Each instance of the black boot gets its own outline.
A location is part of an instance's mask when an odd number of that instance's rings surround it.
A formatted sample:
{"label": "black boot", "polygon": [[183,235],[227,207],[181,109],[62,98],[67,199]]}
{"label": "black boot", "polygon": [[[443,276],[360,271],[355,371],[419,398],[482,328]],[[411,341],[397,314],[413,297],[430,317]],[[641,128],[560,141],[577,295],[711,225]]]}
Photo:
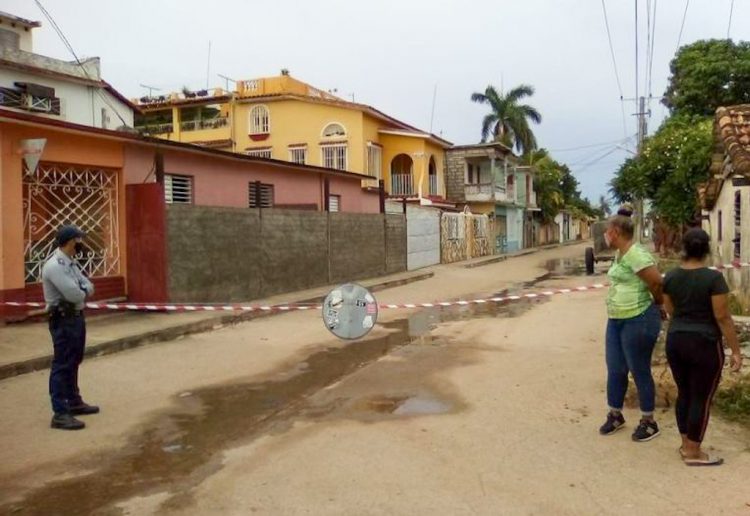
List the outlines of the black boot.
{"label": "black boot", "polygon": [[85,428],[85,423],[75,418],[71,414],[66,413],[62,414],[55,414],[51,421],[51,428],[67,430],[79,430]]}
{"label": "black boot", "polygon": [[97,414],[100,410],[98,406],[90,405],[82,401],[81,404],[74,406],[69,406],[70,413],[73,415],[84,415]]}

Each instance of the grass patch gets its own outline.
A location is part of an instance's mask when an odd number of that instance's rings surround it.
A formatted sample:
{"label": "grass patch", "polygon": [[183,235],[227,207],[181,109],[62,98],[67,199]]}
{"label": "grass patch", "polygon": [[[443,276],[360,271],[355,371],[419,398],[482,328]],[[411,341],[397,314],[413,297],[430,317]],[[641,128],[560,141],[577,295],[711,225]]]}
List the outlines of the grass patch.
{"label": "grass patch", "polygon": [[721,415],[730,420],[750,425],[750,377],[745,377],[719,390],[715,398],[715,405]]}
{"label": "grass patch", "polygon": [[743,305],[736,294],[729,294],[729,310],[732,315],[742,316],[747,315],[750,313]]}

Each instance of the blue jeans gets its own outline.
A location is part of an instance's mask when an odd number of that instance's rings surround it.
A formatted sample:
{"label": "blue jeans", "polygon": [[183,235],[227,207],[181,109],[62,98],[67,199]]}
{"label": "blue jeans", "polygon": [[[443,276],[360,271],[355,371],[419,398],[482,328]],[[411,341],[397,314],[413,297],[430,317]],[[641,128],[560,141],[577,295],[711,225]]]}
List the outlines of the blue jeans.
{"label": "blue jeans", "polygon": [[57,414],[68,413],[71,407],[82,403],[78,385],[78,370],[84,356],[86,330],[84,316],[80,315],[75,317],[52,317],[49,322],[49,329],[52,337],[54,349],[54,355],[50,370],[49,389],[53,413]]}
{"label": "blue jeans", "polygon": [[607,396],[609,407],[615,409],[622,409],[628,385],[628,372],[632,373],[637,388],[641,412],[648,414],[653,413],[655,406],[655,390],[651,367],[651,359],[661,326],[661,317],[658,309],[652,304],[646,311],[635,317],[627,319],[609,319],[606,332],[606,361],[608,373],[607,384]]}

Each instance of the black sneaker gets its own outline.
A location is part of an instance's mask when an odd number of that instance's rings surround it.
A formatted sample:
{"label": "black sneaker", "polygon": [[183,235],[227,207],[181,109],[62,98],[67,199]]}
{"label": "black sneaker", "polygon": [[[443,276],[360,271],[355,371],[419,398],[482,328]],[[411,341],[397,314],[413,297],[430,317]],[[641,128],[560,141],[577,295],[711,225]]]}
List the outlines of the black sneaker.
{"label": "black sneaker", "polygon": [[607,415],[607,419],[605,423],[600,427],[599,431],[601,435],[611,435],[624,426],[625,420],[622,413],[615,413],[611,411]]}
{"label": "black sneaker", "polygon": [[69,410],[72,415],[87,415],[96,414],[100,412],[99,407],[94,405],[90,405],[84,402],[81,403],[81,404],[74,406],[69,407]]}
{"label": "black sneaker", "polygon": [[79,430],[85,428],[85,423],[75,418],[70,414],[55,414],[51,421],[51,428],[57,429],[70,430]]}
{"label": "black sneaker", "polygon": [[640,423],[632,435],[632,440],[639,442],[645,442],[650,440],[656,437],[661,433],[656,422],[652,420],[641,419]]}

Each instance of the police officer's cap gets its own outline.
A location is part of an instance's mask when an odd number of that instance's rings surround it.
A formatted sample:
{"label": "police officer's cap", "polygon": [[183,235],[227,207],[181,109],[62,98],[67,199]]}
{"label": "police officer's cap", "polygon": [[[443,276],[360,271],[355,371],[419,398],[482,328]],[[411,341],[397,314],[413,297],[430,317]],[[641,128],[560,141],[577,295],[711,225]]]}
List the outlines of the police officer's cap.
{"label": "police officer's cap", "polygon": [[62,225],[58,230],[56,238],[57,245],[61,247],[71,240],[77,238],[81,238],[85,236],[85,233],[76,226],[74,225]]}

